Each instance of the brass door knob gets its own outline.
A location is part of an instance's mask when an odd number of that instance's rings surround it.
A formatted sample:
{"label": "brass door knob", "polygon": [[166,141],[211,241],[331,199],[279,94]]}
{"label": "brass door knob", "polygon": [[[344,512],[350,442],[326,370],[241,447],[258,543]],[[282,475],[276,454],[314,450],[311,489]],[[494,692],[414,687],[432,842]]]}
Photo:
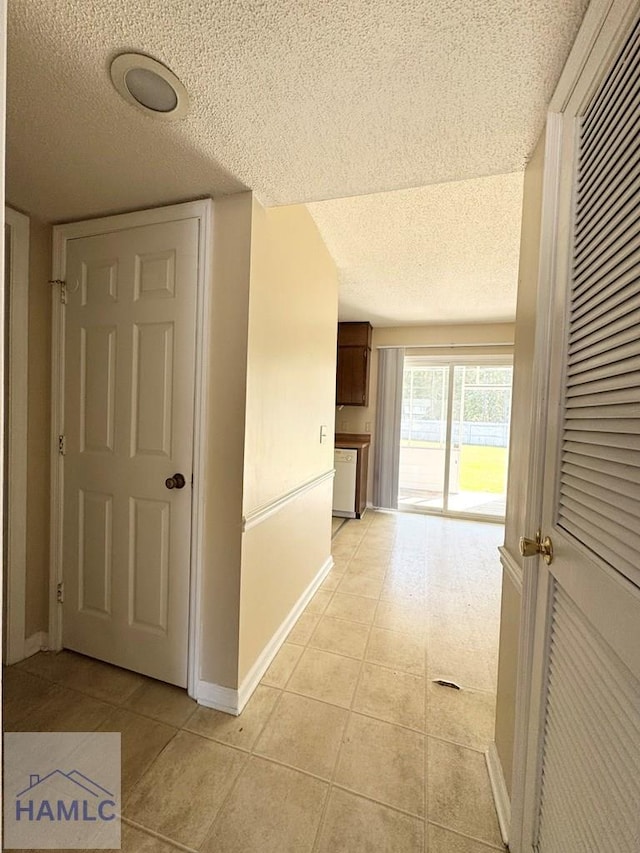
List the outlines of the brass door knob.
{"label": "brass door knob", "polygon": [[530,557],[538,555],[542,555],[544,560],[547,565],[551,564],[553,560],[553,544],[551,538],[547,535],[543,540],[541,530],[537,530],[535,539],[530,539],[522,536],[519,541],[519,548],[521,556],[526,557]]}
{"label": "brass door knob", "polygon": [[167,489],[181,489],[185,487],[186,481],[182,473],[177,473],[170,477],[165,480],[165,485]]}

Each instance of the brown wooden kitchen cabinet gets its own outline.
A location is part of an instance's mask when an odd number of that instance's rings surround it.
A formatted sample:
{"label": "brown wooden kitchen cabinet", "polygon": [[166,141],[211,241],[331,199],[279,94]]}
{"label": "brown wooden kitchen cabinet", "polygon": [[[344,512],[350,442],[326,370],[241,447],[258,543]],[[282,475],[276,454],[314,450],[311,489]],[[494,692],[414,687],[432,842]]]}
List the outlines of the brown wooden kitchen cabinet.
{"label": "brown wooden kitchen cabinet", "polygon": [[372,332],[372,328],[369,322],[343,322],[338,324],[337,372],[336,391],[336,405],[361,406],[368,406]]}

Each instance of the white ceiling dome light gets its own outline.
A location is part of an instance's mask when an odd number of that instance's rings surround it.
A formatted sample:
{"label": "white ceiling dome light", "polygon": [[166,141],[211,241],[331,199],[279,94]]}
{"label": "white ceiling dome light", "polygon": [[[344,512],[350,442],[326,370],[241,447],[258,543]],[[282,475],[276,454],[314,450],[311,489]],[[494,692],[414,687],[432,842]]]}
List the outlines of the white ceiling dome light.
{"label": "white ceiling dome light", "polygon": [[172,71],[153,58],[140,53],[122,53],[111,62],[110,73],[113,84],[123,98],[149,116],[166,120],[175,120],[185,117],[189,107],[189,98],[184,86]]}

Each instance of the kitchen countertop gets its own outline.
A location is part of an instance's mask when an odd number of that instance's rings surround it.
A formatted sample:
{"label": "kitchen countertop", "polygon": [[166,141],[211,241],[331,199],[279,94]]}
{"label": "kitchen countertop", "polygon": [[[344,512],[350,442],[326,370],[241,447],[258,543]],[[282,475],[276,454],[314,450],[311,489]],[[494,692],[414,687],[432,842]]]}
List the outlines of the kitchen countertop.
{"label": "kitchen countertop", "polygon": [[335,433],[335,448],[349,448],[362,449],[371,444],[371,436],[368,434]]}

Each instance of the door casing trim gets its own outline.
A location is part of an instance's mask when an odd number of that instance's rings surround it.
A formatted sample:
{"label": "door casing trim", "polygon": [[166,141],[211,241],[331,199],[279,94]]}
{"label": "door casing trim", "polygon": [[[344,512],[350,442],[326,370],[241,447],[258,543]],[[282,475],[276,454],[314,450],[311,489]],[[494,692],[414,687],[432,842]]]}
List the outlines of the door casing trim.
{"label": "door casing trim", "polygon": [[9,665],[26,658],[26,639],[25,635],[27,512],[27,471],[28,373],[29,254],[30,222],[27,216],[5,205],[5,222],[10,228],[10,247],[8,293],[8,316],[6,321],[9,332],[8,349],[9,394],[7,400],[7,470],[6,474],[7,540],[7,565],[6,640],[5,663]]}
{"label": "door casing trim", "polygon": [[[204,536],[204,469],[206,457],[209,371],[207,354],[210,340],[210,289],[207,285],[212,277],[213,232],[214,206],[210,198],[185,203],[55,226],[53,230],[53,250],[52,279],[65,281],[67,245],[69,240],[157,224],[193,219],[199,220],[198,271],[197,276],[194,423],[192,508],[188,637],[187,688],[189,695],[195,695],[199,679],[201,654],[200,633],[201,615],[200,611]],[[58,451],[58,436],[65,434],[64,415],[64,375],[65,313],[58,287],[52,287],[52,336],[51,477],[50,574],[49,605],[49,649],[59,651],[62,647],[62,609],[57,600],[57,588],[62,579],[62,537],[64,485],[63,458]]]}

